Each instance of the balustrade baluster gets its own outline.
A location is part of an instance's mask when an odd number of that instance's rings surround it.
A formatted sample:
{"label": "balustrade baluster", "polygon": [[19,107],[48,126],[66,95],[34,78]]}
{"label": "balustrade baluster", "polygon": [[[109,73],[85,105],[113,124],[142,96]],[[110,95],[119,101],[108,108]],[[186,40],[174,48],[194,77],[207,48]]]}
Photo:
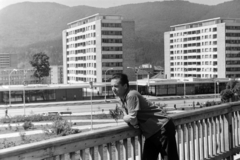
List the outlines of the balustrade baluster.
{"label": "balustrade baluster", "polygon": [[209,135],[209,156],[212,157],[213,157],[213,125],[212,118],[209,118],[208,121]]}
{"label": "balustrade baluster", "polygon": [[61,160],[60,156],[57,156],[55,160]]}
{"label": "balustrade baluster", "polygon": [[131,158],[132,160],[136,160],[136,152],[135,148],[136,150],[135,145],[135,137],[131,137],[131,146],[130,144],[131,148]]}
{"label": "balustrade baluster", "polygon": [[183,125],[179,125],[180,129],[179,127],[180,131],[180,142],[179,146],[180,150],[180,155],[179,153],[180,160],[185,160],[185,152],[184,147],[185,149],[184,144],[184,126]]}
{"label": "balustrade baluster", "polygon": [[213,155],[216,155],[217,153],[217,130],[216,117],[212,117],[213,129]]}
{"label": "balustrade baluster", "polygon": [[221,144],[220,140],[221,140],[220,136],[221,130],[219,118],[219,116],[216,117],[217,129],[217,154],[220,154],[221,152]]}
{"label": "balustrade baluster", "polygon": [[70,160],[77,160],[76,155],[76,153],[75,152],[71,152],[70,155]]}
{"label": "balustrade baluster", "polygon": [[65,160],[71,160],[70,157],[70,153],[66,153],[64,159]]}
{"label": "balustrade baluster", "polygon": [[128,139],[124,139],[123,142],[123,160],[128,160]]}
{"label": "balustrade baluster", "polygon": [[233,122],[234,134],[233,133],[234,137],[233,135],[234,139],[234,142],[233,147],[237,147],[238,146],[238,142],[239,138],[238,140],[238,134],[237,121],[238,121],[237,116],[237,112],[233,112],[233,120],[234,124]]}
{"label": "balustrade baluster", "polygon": [[200,160],[200,153],[199,149],[200,151],[199,142],[199,132],[198,125],[196,121],[194,121],[193,124],[193,132],[195,135],[195,158],[192,159],[196,160]]}
{"label": "balustrade baluster", "polygon": [[189,126],[188,128],[189,125],[188,124],[184,124],[184,133],[185,139],[184,137],[185,151],[185,160],[190,160],[190,147],[189,144],[190,146],[189,140],[190,142],[189,137]]}
{"label": "balustrade baluster", "polygon": [[65,154],[63,154],[59,156],[59,160],[65,160]]}
{"label": "balustrade baluster", "polygon": [[104,160],[103,147],[103,145],[99,145],[97,150],[98,160]]}
{"label": "balustrade baluster", "polygon": [[86,160],[86,154],[85,149],[81,150],[80,151],[80,155],[79,153],[80,157],[80,160]]}
{"label": "balustrade baluster", "polygon": [[224,120],[225,122],[224,117],[224,115],[220,115],[219,117],[220,119],[221,133],[220,132],[221,136],[221,151],[222,153],[225,152],[225,143],[226,145],[225,140],[225,136],[226,136],[225,132],[225,128],[227,128],[225,125]]}
{"label": "balustrade baluster", "polygon": [[94,147],[91,147],[89,150],[89,160],[95,160],[94,151]]}
{"label": "balustrade baluster", "polygon": [[238,143],[238,147],[240,144],[240,115],[239,111],[236,112],[237,116],[237,131]]}
{"label": "balustrade baluster", "polygon": [[233,147],[235,147],[236,138],[235,135],[235,114],[236,113],[232,112],[232,132],[233,138],[232,136],[233,140]]}
{"label": "balustrade baluster", "polygon": [[142,155],[143,151],[142,153],[143,147],[143,140],[142,135],[138,135],[138,160],[142,160]]}
{"label": "balustrade baluster", "polygon": [[112,160],[113,156],[112,158],[112,144],[111,143],[107,143],[107,160]]}
{"label": "balustrade baluster", "polygon": [[204,158],[209,158],[209,150],[208,135],[208,124],[207,119],[203,119],[202,121],[203,125],[203,131],[204,145]]}
{"label": "balustrade baluster", "polygon": [[175,136],[177,147],[178,155],[180,153],[179,150],[179,145],[177,144],[180,144],[179,135],[180,137],[179,132],[179,126],[175,126],[176,133]]}
{"label": "balustrade baluster", "polygon": [[121,156],[121,150],[120,143],[121,142],[117,141],[115,143],[115,160],[121,160],[120,154]]}
{"label": "balustrade baluster", "polygon": [[229,133],[230,135],[229,130],[230,130],[229,125],[228,118],[228,114],[224,115],[223,116],[224,128],[223,132],[224,130],[224,134],[225,140],[224,139],[225,147],[225,151],[229,151],[230,142],[229,141]]}
{"label": "balustrade baluster", "polygon": [[199,133],[200,137],[200,141],[199,139],[200,148],[199,146],[200,152],[200,159],[203,159],[204,157],[204,136],[203,131],[204,133],[203,129],[203,125],[202,120],[199,120],[199,131],[200,135]]}
{"label": "balustrade baluster", "polygon": [[[233,148],[233,135],[232,131],[233,133],[232,126],[232,112],[228,112],[226,116],[226,119],[228,123],[228,126],[231,127],[227,130],[229,131],[228,134],[229,150],[232,150]],[[233,155],[230,155],[229,158],[231,160],[233,160]]]}
{"label": "balustrade baluster", "polygon": [[194,123],[193,122],[189,124],[190,128],[189,126],[190,138],[190,160],[194,160],[195,158],[195,141],[194,137],[195,138],[194,133],[194,129],[193,129],[194,127]]}

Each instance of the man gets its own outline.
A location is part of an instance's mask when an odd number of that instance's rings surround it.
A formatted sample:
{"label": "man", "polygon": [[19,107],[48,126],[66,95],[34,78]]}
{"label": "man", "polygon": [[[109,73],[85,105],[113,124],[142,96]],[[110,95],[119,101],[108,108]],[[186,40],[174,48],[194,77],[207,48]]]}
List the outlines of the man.
{"label": "man", "polygon": [[111,80],[112,90],[115,95],[120,98],[120,100],[124,114],[123,120],[131,126],[135,128],[140,128],[146,140],[145,140],[143,152],[143,160],[157,160],[160,152],[163,160],[179,160],[176,146],[175,133],[175,127],[173,123],[164,113],[160,108],[154,105],[149,101],[144,98],[141,94],[134,90],[129,90],[129,83],[127,75],[122,73],[117,73],[113,75]]}
{"label": "man", "polygon": [[8,108],[6,108],[5,111],[5,118],[9,118],[8,113]]}

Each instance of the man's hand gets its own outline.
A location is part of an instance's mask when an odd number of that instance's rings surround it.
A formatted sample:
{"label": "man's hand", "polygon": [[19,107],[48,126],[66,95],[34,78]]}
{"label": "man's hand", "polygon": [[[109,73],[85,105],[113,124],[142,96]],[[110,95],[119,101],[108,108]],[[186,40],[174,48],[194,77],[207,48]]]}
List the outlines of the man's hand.
{"label": "man's hand", "polygon": [[[139,128],[137,119],[135,118],[132,117],[134,116],[126,115],[123,117],[123,120],[127,123],[129,123],[133,126],[137,125],[136,128],[138,125],[138,129]],[[134,128],[135,128],[135,127],[134,126]]]}
{"label": "man's hand", "polygon": [[126,114],[125,113],[123,119],[126,123],[130,123],[130,122],[131,118],[130,120],[131,117]]}

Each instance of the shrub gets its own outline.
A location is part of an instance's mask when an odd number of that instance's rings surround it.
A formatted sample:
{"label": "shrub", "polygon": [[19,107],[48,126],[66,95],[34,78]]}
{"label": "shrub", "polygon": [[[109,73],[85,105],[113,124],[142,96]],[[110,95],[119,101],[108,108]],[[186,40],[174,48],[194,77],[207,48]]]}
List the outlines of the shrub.
{"label": "shrub", "polygon": [[0,143],[0,149],[5,148],[7,148],[12,147],[17,145],[13,142],[11,140],[10,142],[6,140],[8,139],[3,139],[3,141],[4,142]]}
{"label": "shrub", "polygon": [[122,118],[124,114],[123,115],[123,111],[119,108],[121,107],[118,107],[117,103],[115,109],[110,109],[109,112],[110,115],[116,122],[118,125],[118,119]]}
{"label": "shrub", "polygon": [[47,116],[39,114],[35,114],[37,115],[32,115],[26,116],[20,115],[9,118],[4,118],[0,119],[0,122],[5,123],[9,123],[9,122],[13,123],[24,122],[29,121],[33,122],[46,121],[53,121],[59,119],[60,119],[61,121],[62,117],[58,115],[58,116],[47,115]]}
{"label": "shrub", "polygon": [[215,102],[218,104],[216,105],[219,105],[223,102],[220,101]]}
{"label": "shrub", "polygon": [[23,125],[24,130],[33,129],[34,128],[34,124],[30,121],[25,121]]}
{"label": "shrub", "polygon": [[54,121],[54,122],[52,126],[53,132],[58,135],[67,136],[65,135],[80,133],[81,131],[77,129],[72,129],[72,124],[70,123],[66,120],[58,120]]}
{"label": "shrub", "polygon": [[228,89],[224,89],[226,90],[221,91],[220,95],[221,97],[221,101],[224,103],[229,102],[232,97],[233,97],[234,93],[233,94],[232,90]]}
{"label": "shrub", "polygon": [[17,126],[16,126],[14,131],[18,132],[19,131],[19,127]]}
{"label": "shrub", "polygon": [[212,106],[216,105],[216,103],[217,102],[213,101],[211,103]]}
{"label": "shrub", "polygon": [[22,141],[26,141],[27,140],[26,133],[24,132],[19,132],[20,137]]}

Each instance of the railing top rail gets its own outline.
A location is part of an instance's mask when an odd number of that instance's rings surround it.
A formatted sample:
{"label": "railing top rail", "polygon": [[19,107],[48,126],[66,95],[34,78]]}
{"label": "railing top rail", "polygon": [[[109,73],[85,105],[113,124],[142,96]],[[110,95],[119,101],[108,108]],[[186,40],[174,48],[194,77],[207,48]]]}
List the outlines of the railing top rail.
{"label": "railing top rail", "polygon": [[[223,104],[221,105],[213,106],[205,108],[197,109],[198,110],[193,110],[177,114],[173,115],[170,115],[174,121],[175,125],[179,125],[188,123],[193,122],[195,121],[204,119],[226,114],[232,111],[232,107],[231,104]],[[240,103],[237,104],[240,105]],[[240,109],[240,108],[238,109],[239,111]]]}

